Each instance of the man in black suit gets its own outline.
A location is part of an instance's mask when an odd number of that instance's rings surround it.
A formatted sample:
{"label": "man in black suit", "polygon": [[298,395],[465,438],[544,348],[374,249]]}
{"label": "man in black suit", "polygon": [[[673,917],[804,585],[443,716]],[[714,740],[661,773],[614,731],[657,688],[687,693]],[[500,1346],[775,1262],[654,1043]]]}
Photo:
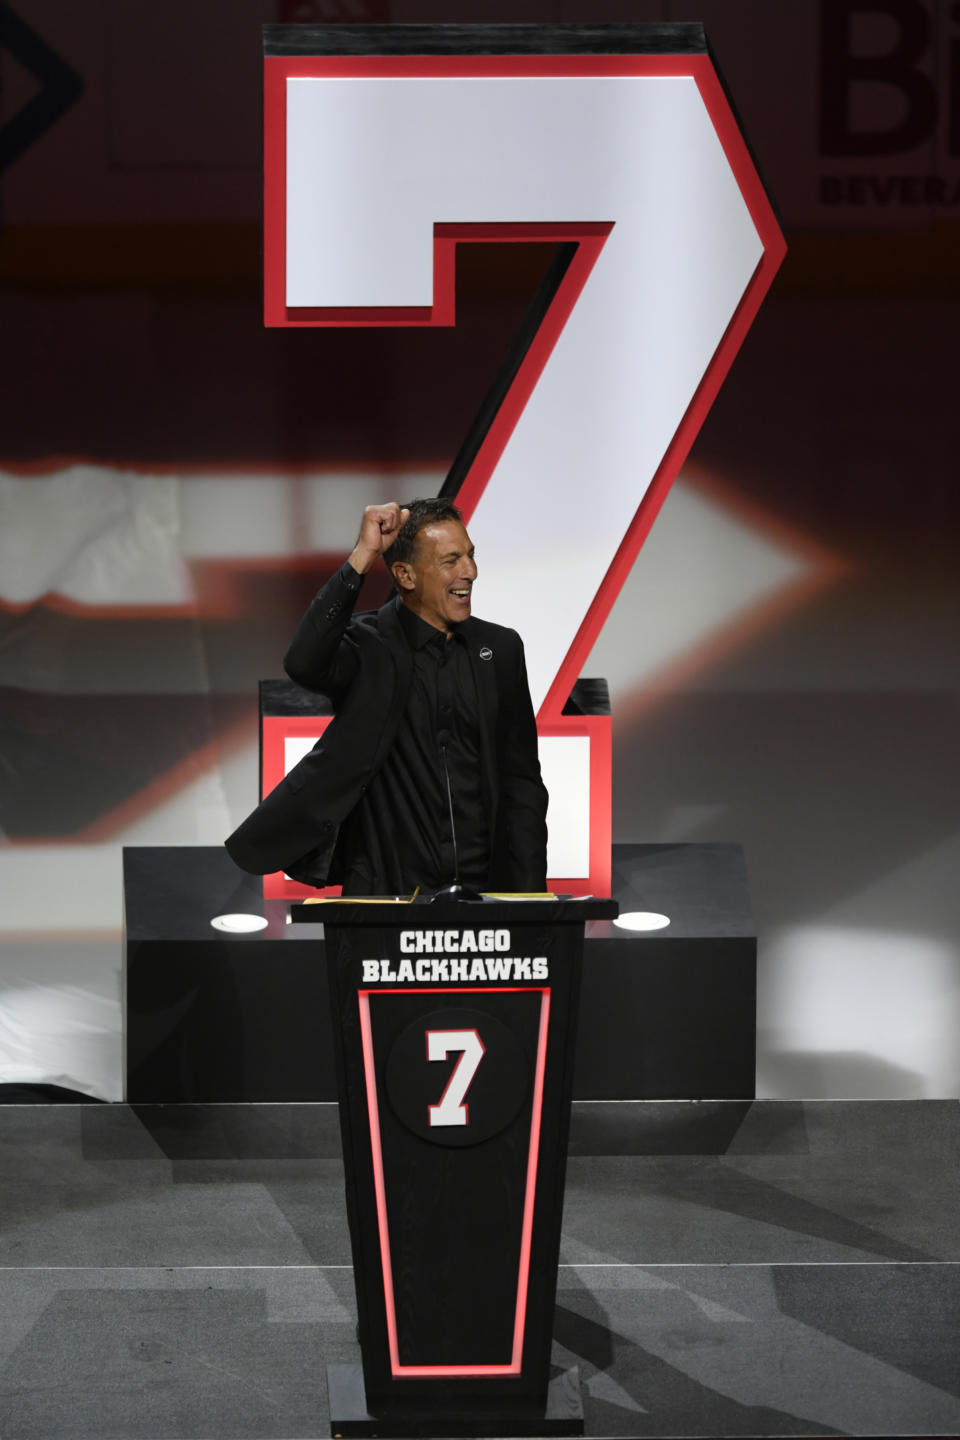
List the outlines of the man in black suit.
{"label": "man in black suit", "polygon": [[[516,632],[472,617],[472,586],[478,574],[473,547],[458,511],[449,501],[434,499],[366,507],[355,550],[309,605],[284,659],[285,670],[297,683],[331,697],[336,715],[318,743],[225,842],[238,865],[256,874],[279,869],[314,886],[342,883],[344,894],[407,893],[440,888],[455,878],[484,889],[535,891],[546,888],[546,791],[540,775],[536,729],[520,639]],[[397,594],[377,612],[353,613],[364,575],[381,556],[393,575]]]}

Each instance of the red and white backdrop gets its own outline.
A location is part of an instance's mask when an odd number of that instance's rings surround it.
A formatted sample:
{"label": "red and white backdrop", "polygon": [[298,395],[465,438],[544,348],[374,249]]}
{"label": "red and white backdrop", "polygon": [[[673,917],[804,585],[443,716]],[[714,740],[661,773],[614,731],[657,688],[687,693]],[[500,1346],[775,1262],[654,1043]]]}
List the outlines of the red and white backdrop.
{"label": "red and white backdrop", "polygon": [[[508,244],[488,233],[458,248],[455,327],[264,330],[260,289],[261,21],[440,19],[428,6],[210,3],[199,18],[187,8],[103,0],[99,22],[61,0],[14,3],[0,39],[4,349],[0,441],[0,890],[0,1081],[52,1080],[106,1097],[120,1094],[120,844],[217,844],[257,796],[256,680],[277,670],[299,610],[351,545],[363,503],[438,489],[545,271],[556,236]],[[613,697],[613,836],[620,841],[742,840],[761,933],[759,1090],[770,1095],[956,1095],[960,1087],[958,918],[952,900],[958,855],[957,626],[954,376],[949,338],[958,323],[958,31],[951,6],[920,0],[736,6],[699,6],[790,241],[790,253],[604,623],[576,657],[579,673],[608,677]],[[551,464],[551,511],[543,551],[523,566],[506,550],[495,490],[484,490],[471,519],[483,563],[477,610],[496,619],[519,610],[544,699],[609,564],[608,536],[585,533],[607,481],[569,437]],[[559,382],[551,418],[530,410],[509,462],[524,535],[543,502],[529,458],[564,418]],[[620,436],[637,477],[641,443],[657,451],[650,400],[669,379],[652,345],[635,394],[612,395],[642,433]],[[562,4],[463,8],[462,19],[567,20]],[[690,18],[673,4],[596,6],[596,20]],[[539,207],[579,177],[561,164],[523,199]],[[668,284],[642,297],[645,315],[661,326],[678,297]],[[558,654],[529,643],[539,615],[550,617]],[[735,220],[728,250],[749,264],[750,227]],[[592,342],[580,346],[598,386],[609,357]],[[529,207],[525,221],[556,225],[559,214]],[[578,209],[578,223],[620,220],[608,212]],[[451,219],[501,223],[501,211]],[[569,322],[593,323],[585,302]]]}

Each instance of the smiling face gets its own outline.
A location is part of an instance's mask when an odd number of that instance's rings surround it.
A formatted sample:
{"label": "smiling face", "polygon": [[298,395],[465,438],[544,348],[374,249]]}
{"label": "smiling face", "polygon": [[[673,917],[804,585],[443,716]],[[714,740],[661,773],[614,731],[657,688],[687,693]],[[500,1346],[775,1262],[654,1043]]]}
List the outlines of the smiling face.
{"label": "smiling face", "polygon": [[417,534],[414,553],[408,561],[397,562],[392,568],[403,602],[426,622],[438,629],[448,631],[452,625],[470,616],[472,585],[478,573],[474,557],[474,549],[464,526],[457,521],[448,520],[428,524]]}

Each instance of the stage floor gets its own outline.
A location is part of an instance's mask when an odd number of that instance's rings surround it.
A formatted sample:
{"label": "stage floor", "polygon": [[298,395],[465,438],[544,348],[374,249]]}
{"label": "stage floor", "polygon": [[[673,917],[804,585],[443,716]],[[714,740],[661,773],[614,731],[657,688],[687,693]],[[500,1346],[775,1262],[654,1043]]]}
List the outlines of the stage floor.
{"label": "stage floor", "polygon": [[[954,1102],[582,1102],[575,1105],[553,1357],[558,1368],[580,1367],[589,1436],[955,1436],[960,1434],[960,1213],[956,1199],[960,1103]],[[0,1104],[0,1435],[5,1440],[159,1440],[328,1436],[325,1365],[359,1360],[336,1110],[328,1104],[164,1106]]]}

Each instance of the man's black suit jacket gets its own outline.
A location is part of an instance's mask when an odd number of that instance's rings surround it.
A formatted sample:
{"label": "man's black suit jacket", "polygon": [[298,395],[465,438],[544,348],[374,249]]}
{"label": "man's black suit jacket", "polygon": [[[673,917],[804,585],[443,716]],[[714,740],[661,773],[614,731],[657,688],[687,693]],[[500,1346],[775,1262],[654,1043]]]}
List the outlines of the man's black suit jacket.
{"label": "man's black suit jacket", "polygon": [[[299,626],[283,663],[289,676],[299,684],[330,697],[336,715],[313,750],[299,762],[225,842],[229,854],[242,869],[259,874],[282,870],[315,886],[338,883],[337,840],[339,829],[389,752],[405,709],[413,668],[412,653],[400,623],[397,598],[375,611],[352,614],[357,594],[337,572],[315,597]],[[492,859],[488,884],[493,889],[534,891],[546,888],[546,792],[540,775],[536,729],[520,637],[513,630],[471,617],[462,623],[478,695]]]}

